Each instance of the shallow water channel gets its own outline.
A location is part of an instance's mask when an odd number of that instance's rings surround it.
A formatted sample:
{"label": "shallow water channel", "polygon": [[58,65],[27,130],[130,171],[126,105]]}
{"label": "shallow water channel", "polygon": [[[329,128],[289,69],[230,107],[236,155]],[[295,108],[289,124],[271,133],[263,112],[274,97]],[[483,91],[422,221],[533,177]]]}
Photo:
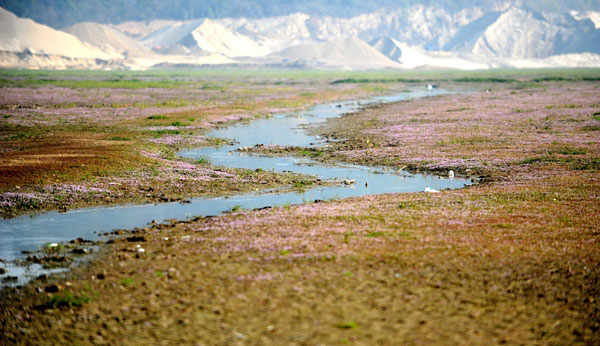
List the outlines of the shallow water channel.
{"label": "shallow water channel", "polygon": [[323,140],[307,133],[303,128],[349,112],[358,111],[362,105],[380,102],[390,102],[445,93],[441,90],[428,91],[416,90],[395,95],[356,101],[349,101],[318,105],[302,112],[277,114],[272,117],[245,122],[212,131],[209,136],[236,140],[236,144],[218,147],[211,147],[180,151],[179,155],[192,158],[207,158],[213,165],[243,168],[294,172],[318,176],[322,179],[355,180],[353,185],[339,185],[309,189],[303,192],[267,193],[253,193],[224,198],[193,198],[190,203],[168,203],[141,205],[124,205],[73,210],[65,213],[52,212],[9,219],[0,219],[0,258],[5,262],[0,264],[8,272],[1,277],[18,276],[17,281],[3,282],[1,286],[22,284],[44,272],[40,265],[31,264],[26,266],[16,265],[13,260],[24,257],[22,252],[36,250],[48,243],[68,241],[79,237],[91,240],[100,239],[100,233],[118,229],[129,229],[146,226],[151,220],[185,219],[197,216],[216,215],[236,207],[247,209],[302,203],[315,200],[325,200],[375,194],[425,191],[426,187],[437,190],[461,188],[472,183],[469,179],[456,178],[452,179],[431,175],[411,174],[370,167],[352,165],[324,166],[308,159],[293,157],[264,157],[235,151],[241,147],[252,147],[257,144],[311,147],[325,145]]}

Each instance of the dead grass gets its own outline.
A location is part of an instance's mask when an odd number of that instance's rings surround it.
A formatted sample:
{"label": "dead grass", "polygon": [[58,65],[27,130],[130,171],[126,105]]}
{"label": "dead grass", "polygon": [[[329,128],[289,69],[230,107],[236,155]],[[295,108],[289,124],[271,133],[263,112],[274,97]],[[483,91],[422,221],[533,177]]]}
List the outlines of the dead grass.
{"label": "dead grass", "polygon": [[105,134],[99,133],[86,133],[54,132],[41,135],[36,138],[7,143],[1,156],[0,163],[0,190],[7,190],[19,186],[42,183],[42,184],[62,182],[77,181],[84,179],[86,173],[110,175],[130,169],[138,168],[143,162],[135,152],[134,143],[127,143],[107,139]]}

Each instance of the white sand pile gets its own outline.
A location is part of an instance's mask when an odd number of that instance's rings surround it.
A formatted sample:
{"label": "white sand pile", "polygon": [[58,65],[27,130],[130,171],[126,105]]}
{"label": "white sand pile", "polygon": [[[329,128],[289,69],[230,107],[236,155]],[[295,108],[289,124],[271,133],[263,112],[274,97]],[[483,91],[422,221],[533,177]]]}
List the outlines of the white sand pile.
{"label": "white sand pile", "polygon": [[26,50],[33,53],[63,56],[73,58],[96,59],[109,60],[122,57],[118,54],[108,54],[97,48],[82,42],[76,37],[70,34],[50,28],[50,27],[36,23],[32,20],[19,18],[13,14],[1,8],[0,9],[0,50],[12,52],[22,52]]}
{"label": "white sand pile", "polygon": [[77,24],[67,27],[61,30],[76,36],[82,41],[90,44],[110,54],[120,54],[126,57],[147,57],[155,54],[134,39],[107,25],[95,23],[86,22]]}
{"label": "white sand pile", "polygon": [[576,67],[600,67],[600,55],[593,53],[579,53],[575,54],[566,54],[556,55],[541,59],[496,59],[491,64],[491,68],[553,68]]}
{"label": "white sand pile", "polygon": [[487,63],[479,62],[474,56],[462,56],[458,53],[450,52],[431,52],[415,47],[411,47],[406,44],[387,37],[383,37],[371,42],[375,48],[392,59],[399,62],[403,68],[411,69],[414,68],[443,68],[467,70],[486,69],[490,67]]}
{"label": "white sand pile", "polygon": [[36,53],[32,53],[29,49],[22,52],[0,51],[0,68],[42,69],[60,70],[71,69],[86,69],[95,70],[102,69],[111,70],[128,68],[119,60],[101,60],[94,58],[78,58],[55,55]]}
{"label": "white sand pile", "polygon": [[326,42],[306,44],[296,46],[288,48],[276,54],[290,61],[295,61],[303,63],[311,67],[337,68],[346,69],[369,69],[392,68],[401,68],[400,64],[392,61],[387,57],[363,41],[355,37],[350,38],[338,39]]}
{"label": "white sand pile", "polygon": [[141,39],[155,31],[167,26],[177,24],[183,21],[171,20],[166,20],[158,19],[160,20],[144,21],[129,21],[118,24],[110,25],[119,31],[133,38],[137,39]]}
{"label": "white sand pile", "polygon": [[269,52],[268,47],[238,32],[228,29],[215,21],[208,19],[193,21],[183,22],[165,26],[161,28],[142,39],[142,41],[146,46],[160,52],[198,55],[218,53],[230,57],[249,56],[254,57],[267,55]]}

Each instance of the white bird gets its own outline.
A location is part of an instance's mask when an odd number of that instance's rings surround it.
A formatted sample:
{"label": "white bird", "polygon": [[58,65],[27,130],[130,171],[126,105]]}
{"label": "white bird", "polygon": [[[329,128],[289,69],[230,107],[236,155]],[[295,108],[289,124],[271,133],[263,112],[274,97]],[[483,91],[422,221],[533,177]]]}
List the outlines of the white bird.
{"label": "white bird", "polygon": [[454,178],[455,174],[453,170],[450,170],[448,173],[449,178],[452,178],[450,179]]}

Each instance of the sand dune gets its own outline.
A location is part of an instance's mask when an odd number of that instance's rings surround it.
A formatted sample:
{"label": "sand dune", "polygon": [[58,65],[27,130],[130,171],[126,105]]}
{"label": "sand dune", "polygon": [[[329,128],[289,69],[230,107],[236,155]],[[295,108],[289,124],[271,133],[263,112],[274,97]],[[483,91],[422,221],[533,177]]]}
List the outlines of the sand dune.
{"label": "sand dune", "polygon": [[75,36],[82,41],[90,44],[110,54],[119,54],[128,57],[150,56],[154,53],[134,39],[107,25],[86,22],[67,27],[61,30]]}
{"label": "sand dune", "polygon": [[320,67],[350,69],[370,69],[393,68],[400,68],[399,64],[390,60],[390,59],[363,41],[354,37],[349,38],[339,39],[326,42],[305,44],[287,48],[280,52],[275,54],[291,61],[298,61],[313,67]]}
{"label": "sand dune", "polygon": [[406,44],[387,37],[383,37],[370,43],[374,46],[373,47],[390,58],[400,63],[403,68],[411,69],[414,68],[446,68],[466,70],[486,69],[490,66],[484,62],[479,61],[475,56],[464,57],[457,53],[451,52],[428,52],[416,47],[411,47]]}
{"label": "sand dune", "polygon": [[152,48],[157,51],[162,51],[173,52],[174,48],[181,52],[186,52],[197,55],[218,53],[229,57],[248,56],[263,56],[269,53],[268,47],[253,39],[238,32],[230,30],[217,22],[209,19],[200,20],[180,23],[172,25],[168,25],[161,28],[142,39],[142,41],[147,47]]}
{"label": "sand dune", "polygon": [[50,27],[36,23],[32,20],[19,18],[13,14],[0,7],[0,50],[11,52],[22,52],[26,50],[33,53],[55,55],[73,58],[110,60],[123,58],[119,53],[109,54],[91,45],[84,43],[76,37],[70,34],[50,28]]}

